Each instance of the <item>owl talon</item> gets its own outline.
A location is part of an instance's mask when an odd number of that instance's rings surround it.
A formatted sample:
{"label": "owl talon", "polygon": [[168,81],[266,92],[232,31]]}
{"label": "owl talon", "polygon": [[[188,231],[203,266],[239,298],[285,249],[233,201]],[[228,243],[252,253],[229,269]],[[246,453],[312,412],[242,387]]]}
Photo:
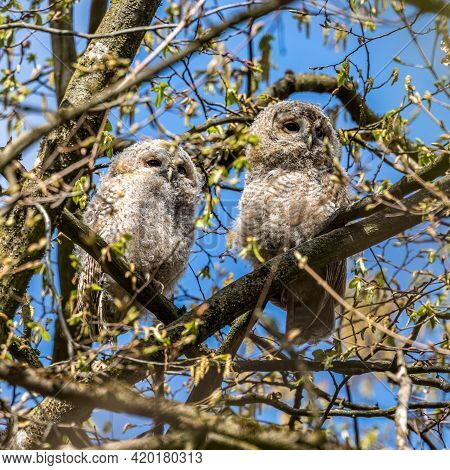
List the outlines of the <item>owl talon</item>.
{"label": "owl talon", "polygon": [[155,279],[152,279],[152,275],[148,274],[150,273],[145,273],[144,276],[146,283],[150,283],[157,292],[161,294],[164,292],[165,288],[164,284],[159,281]]}
{"label": "owl talon", "polygon": [[152,281],[153,285],[157,291],[162,295],[165,289],[165,288],[164,284],[159,281],[155,280]]}

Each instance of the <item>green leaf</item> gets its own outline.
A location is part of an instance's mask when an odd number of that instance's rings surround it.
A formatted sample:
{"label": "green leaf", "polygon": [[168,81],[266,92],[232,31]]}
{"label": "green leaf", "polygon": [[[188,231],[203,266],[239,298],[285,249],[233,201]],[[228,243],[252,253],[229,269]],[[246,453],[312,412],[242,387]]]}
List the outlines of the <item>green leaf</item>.
{"label": "green leaf", "polygon": [[241,258],[246,258],[249,254],[253,254],[253,255],[259,262],[264,263],[265,261],[260,252],[259,251],[257,240],[253,237],[249,236],[251,237],[247,237],[247,246],[242,249],[240,253]]}
{"label": "green leaf", "polygon": [[349,77],[349,63],[348,59],[344,61],[339,69],[337,76],[337,83],[338,87],[344,86]]}
{"label": "green leaf", "polygon": [[[106,131],[103,131],[100,137],[100,152],[105,154],[110,158],[112,158],[114,150],[114,142],[115,138],[108,130],[104,130]],[[111,127],[111,124],[110,126],[106,126],[107,128]]]}
{"label": "green leaf", "polygon": [[160,107],[163,101],[166,97],[165,90],[169,87],[168,83],[164,82],[160,82],[154,89],[155,92],[156,90],[157,95],[155,99],[155,105],[156,107]]}
{"label": "green leaf", "polygon": [[228,89],[226,92],[225,98],[225,102],[226,106],[230,106],[236,103],[237,103],[237,97],[236,93],[234,89]]}
{"label": "green leaf", "polygon": [[50,342],[51,338],[50,335],[46,329],[42,328],[40,329],[40,333],[41,335],[43,340],[47,342]]}
{"label": "green leaf", "polygon": [[72,198],[75,204],[76,204],[82,209],[83,209],[87,206],[88,196],[85,190],[85,188],[87,180],[86,176],[82,176],[75,182],[74,187],[74,191],[75,195]]}
{"label": "green leaf", "polygon": [[192,320],[184,324],[184,329],[182,333],[183,336],[191,335],[197,336],[199,330],[200,320],[199,318],[195,318]]}
{"label": "green leaf", "polygon": [[132,238],[131,234],[126,233],[122,234],[117,242],[109,244],[109,248],[116,254],[120,256],[125,256],[125,254],[127,247],[128,243]]}

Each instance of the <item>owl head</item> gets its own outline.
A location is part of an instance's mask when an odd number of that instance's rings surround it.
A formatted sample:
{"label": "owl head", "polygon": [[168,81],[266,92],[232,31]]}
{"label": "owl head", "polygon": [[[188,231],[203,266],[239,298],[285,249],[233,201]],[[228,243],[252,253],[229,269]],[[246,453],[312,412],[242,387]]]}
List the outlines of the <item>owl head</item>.
{"label": "owl head", "polygon": [[168,185],[174,190],[178,192],[198,192],[202,184],[202,180],[201,176],[197,171],[190,157],[185,151],[175,144],[162,140],[156,139],[142,141],[132,145],[116,156],[110,166],[109,172],[109,176],[113,178],[119,176],[127,176],[131,177],[136,176],[149,182],[153,185]]}
{"label": "owl head", "polygon": [[333,159],[340,157],[340,146],[337,134],[328,118],[318,106],[300,101],[282,101],[266,108],[257,116],[250,129],[251,134],[257,136],[259,140],[257,145],[248,148],[246,156],[252,167],[270,166],[274,168],[297,169],[301,166],[328,169],[332,168]]}

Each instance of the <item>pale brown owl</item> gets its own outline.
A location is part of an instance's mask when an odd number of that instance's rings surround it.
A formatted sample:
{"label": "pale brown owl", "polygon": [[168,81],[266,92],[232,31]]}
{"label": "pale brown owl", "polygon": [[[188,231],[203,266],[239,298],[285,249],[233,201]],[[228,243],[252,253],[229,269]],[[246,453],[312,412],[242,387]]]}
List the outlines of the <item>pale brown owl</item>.
{"label": "pale brown owl", "polygon": [[[163,289],[165,295],[169,295],[186,267],[194,235],[194,221],[196,205],[201,187],[201,178],[187,153],[176,145],[160,140],[146,140],[132,145],[114,158],[107,173],[101,178],[94,197],[89,203],[83,217],[84,222],[109,244],[125,242],[125,255],[128,261],[134,264],[136,270],[147,278],[152,280]],[[89,322],[91,331],[98,331],[97,324],[103,327],[109,322],[120,322],[130,301],[126,293],[107,275],[102,272],[98,263],[84,252],[79,252],[80,266],[78,280],[76,311]]]}
{"label": "pale brown owl", "polygon": [[[247,247],[253,241],[265,261],[319,234],[334,212],[348,202],[346,183],[340,184],[331,178],[335,170],[332,160],[340,158],[340,144],[335,130],[320,108],[311,104],[298,101],[284,101],[268,107],[259,114],[250,128],[250,133],[258,137],[259,143],[255,146],[249,146],[246,156],[251,167],[246,176],[246,183],[239,206],[240,212],[236,227],[237,242],[242,247]],[[285,286],[280,297],[271,300],[287,310],[286,333],[295,343],[314,342],[327,337],[333,332],[335,319],[335,301],[310,278],[304,277]],[[344,261],[330,265],[318,273],[342,296],[345,288],[346,265]],[[254,250],[249,250],[252,264],[256,267],[261,262]]]}

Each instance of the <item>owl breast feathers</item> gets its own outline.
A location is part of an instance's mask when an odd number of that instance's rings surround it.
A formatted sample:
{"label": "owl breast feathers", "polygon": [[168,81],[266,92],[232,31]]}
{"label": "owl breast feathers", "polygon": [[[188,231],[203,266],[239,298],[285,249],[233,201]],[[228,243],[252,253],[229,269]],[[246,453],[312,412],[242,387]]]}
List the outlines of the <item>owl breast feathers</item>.
{"label": "owl breast feathers", "polygon": [[[161,140],[149,140],[134,144],[115,157],[107,173],[101,178],[95,195],[88,205],[83,218],[85,223],[109,244],[118,243],[126,233],[131,238],[126,242],[125,255],[128,261],[133,263],[136,270],[162,287],[166,295],[170,294],[174,286],[186,267],[193,239],[195,210],[201,186],[201,179],[187,153],[177,146]],[[80,264],[76,310],[92,325],[121,321],[130,303],[128,296],[109,276],[103,274],[97,262],[84,252],[79,252]],[[92,285],[101,286],[100,291]]]}
{"label": "owl breast feathers", "polygon": [[[340,145],[337,135],[330,122],[319,107],[298,101],[285,101],[268,107],[259,114],[250,129],[250,133],[258,137],[258,144],[248,148],[246,156],[251,167],[247,174],[245,186],[240,203],[240,214],[236,226],[236,236],[239,246],[246,247],[253,240],[265,261],[315,236],[322,230],[333,213],[348,202],[346,183],[336,183],[331,177],[334,172],[334,160],[340,158]],[[335,313],[335,301],[311,279],[304,278],[292,281],[285,286],[280,297],[271,300],[287,310],[286,334],[296,343],[315,342],[330,335],[334,329]],[[345,261],[329,265],[318,273],[342,296],[345,288]],[[255,254],[250,254],[252,265],[257,266],[260,262]]]}

